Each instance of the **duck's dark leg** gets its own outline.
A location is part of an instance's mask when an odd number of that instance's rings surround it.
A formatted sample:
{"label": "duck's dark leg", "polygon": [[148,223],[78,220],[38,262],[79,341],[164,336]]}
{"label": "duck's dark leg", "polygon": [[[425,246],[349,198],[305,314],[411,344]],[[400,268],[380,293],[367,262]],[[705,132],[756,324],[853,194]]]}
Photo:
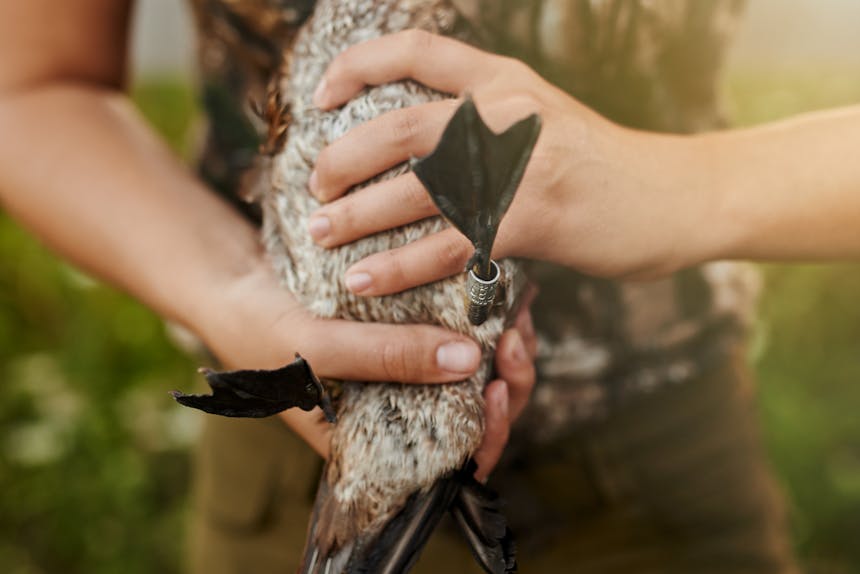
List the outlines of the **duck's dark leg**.
{"label": "duck's dark leg", "polygon": [[541,129],[540,117],[533,114],[517,122],[501,133],[495,133],[483,122],[472,99],[467,97],[447,125],[435,150],[428,155],[413,162],[412,169],[427,190],[443,216],[472,242],[475,252],[468,262],[466,270],[470,274],[469,291],[471,307],[469,311],[471,323],[478,325],[484,322],[492,305],[493,294],[498,277],[490,257],[500,222],[511,203],[522,178]]}
{"label": "duck's dark leg", "polygon": [[329,422],[335,422],[335,415],[327,391],[313,372],[306,360],[297,354],[295,361],[281,368],[273,370],[244,370],[225,372],[216,372],[206,369],[201,370],[212,390],[212,395],[188,395],[172,390],[171,395],[182,405],[201,410],[208,413],[231,417],[243,417],[258,418],[270,416],[292,407],[308,411],[320,406]]}

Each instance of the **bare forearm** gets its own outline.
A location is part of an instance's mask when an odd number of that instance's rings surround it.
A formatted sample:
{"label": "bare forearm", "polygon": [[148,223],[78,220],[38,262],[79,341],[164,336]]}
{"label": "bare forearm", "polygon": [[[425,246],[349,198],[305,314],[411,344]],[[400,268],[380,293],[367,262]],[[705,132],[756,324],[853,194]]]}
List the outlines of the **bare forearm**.
{"label": "bare forearm", "polygon": [[857,150],[860,143],[860,106],[803,116],[787,121],[751,129],[727,132],[701,137],[700,145],[711,175],[709,193],[719,196],[722,206],[715,215],[721,220],[716,224],[723,232],[723,240],[715,255],[728,258],[743,258],[759,260],[860,260],[860,163]]}
{"label": "bare forearm", "polygon": [[165,315],[190,324],[216,285],[247,271],[256,259],[257,243],[253,229],[201,185],[153,134],[122,93],[83,84],[53,84],[0,98],[0,197],[7,209],[55,250],[108,282],[118,285]]}
{"label": "bare forearm", "polygon": [[[196,180],[153,133],[122,94],[90,86],[58,85],[0,101],[0,197],[11,212],[56,251],[110,283],[122,287],[153,309],[192,328],[229,367],[277,367],[287,361],[296,348],[279,333],[274,320],[294,306],[263,262],[254,229]],[[282,417],[321,454],[327,450],[326,437],[312,414],[291,410]],[[260,331],[264,325],[272,329],[271,334]]]}

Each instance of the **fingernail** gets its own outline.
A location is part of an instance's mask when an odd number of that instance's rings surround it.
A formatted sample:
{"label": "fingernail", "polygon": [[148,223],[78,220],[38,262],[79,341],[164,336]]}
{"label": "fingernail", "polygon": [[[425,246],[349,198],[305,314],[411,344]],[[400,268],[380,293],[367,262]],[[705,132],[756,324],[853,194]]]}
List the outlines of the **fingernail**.
{"label": "fingernail", "polygon": [[317,196],[318,188],[318,176],[316,170],[312,171],[312,172],[308,181],[308,185],[309,191],[313,194],[311,195]]}
{"label": "fingernail", "polygon": [[312,100],[313,104],[319,108],[322,108],[325,101],[325,93],[327,89],[327,82],[326,78],[323,78],[318,85],[313,95]]}
{"label": "fingernail", "polygon": [[308,225],[308,232],[315,241],[319,241],[328,236],[331,230],[331,223],[328,217],[323,215],[318,215],[311,218]]}
{"label": "fingernail", "polygon": [[453,342],[442,345],[437,349],[436,358],[437,366],[441,369],[449,372],[461,374],[471,374],[477,367],[481,357],[480,349],[475,344],[466,342]]}
{"label": "fingernail", "polygon": [[525,347],[523,339],[518,330],[514,330],[512,334],[510,335],[512,340],[509,349],[509,353],[512,360],[518,364],[524,363],[528,360],[528,356]]}
{"label": "fingernail", "polygon": [[359,293],[369,288],[372,282],[372,277],[367,273],[361,272],[357,272],[346,275],[345,281],[347,288],[354,293]]}

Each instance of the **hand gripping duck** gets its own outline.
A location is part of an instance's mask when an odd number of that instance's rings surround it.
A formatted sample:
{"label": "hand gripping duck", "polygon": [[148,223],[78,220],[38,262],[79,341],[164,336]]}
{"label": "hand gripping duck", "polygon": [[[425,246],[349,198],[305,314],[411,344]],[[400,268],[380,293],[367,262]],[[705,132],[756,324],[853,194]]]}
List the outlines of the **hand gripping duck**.
{"label": "hand gripping duck", "polygon": [[[483,438],[483,386],[490,380],[493,349],[517,303],[524,283],[520,267],[511,260],[492,261],[489,254],[501,219],[511,202],[540,131],[540,118],[531,115],[497,135],[484,124],[473,102],[468,96],[449,122],[435,151],[411,165],[446,219],[469,238],[476,247],[465,274],[388,297],[360,298],[348,291],[340,279],[348,267],[370,253],[391,249],[443,229],[447,224],[441,217],[430,218],[329,251],[314,245],[305,230],[308,217],[320,205],[306,189],[313,161],[319,151],[353,126],[389,110],[445,97],[410,81],[370,88],[338,110],[323,112],[311,106],[310,98],[328,63],[345,48],[367,38],[412,27],[448,34],[458,28],[458,13],[444,0],[320,0],[288,55],[284,75],[276,84],[281,113],[268,119],[275,132],[286,134],[285,142],[264,161],[260,192],[264,214],[264,242],[285,284],[310,310],[321,316],[365,321],[434,323],[473,336],[485,349],[481,369],[466,381],[445,385],[411,385],[360,381],[320,382],[303,358],[275,371],[204,372],[213,394],[204,396],[172,393],[181,404],[224,416],[265,417],[295,406],[308,411],[317,405],[334,425],[330,457],[321,477],[300,572],[310,574],[375,573],[398,574],[409,570],[445,511],[453,514],[480,565],[490,573],[516,572],[512,541],[495,495],[473,479],[474,463],[470,460]],[[411,168],[401,164],[373,181],[391,178]],[[329,389],[337,387],[336,400],[329,400]]]}

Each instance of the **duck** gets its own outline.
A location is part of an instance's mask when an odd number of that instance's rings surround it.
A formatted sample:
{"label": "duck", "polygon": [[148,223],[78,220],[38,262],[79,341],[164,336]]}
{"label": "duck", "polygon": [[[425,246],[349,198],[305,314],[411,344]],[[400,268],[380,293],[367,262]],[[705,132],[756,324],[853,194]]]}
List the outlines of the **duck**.
{"label": "duck", "polygon": [[[431,155],[399,165],[350,191],[414,170],[442,214],[328,250],[315,244],[306,230],[311,214],[321,206],[307,186],[319,152],[353,127],[389,111],[452,97],[409,81],[370,87],[342,107],[324,112],[313,105],[312,96],[329,63],[347,47],[378,36],[414,28],[475,42],[454,5],[449,0],[319,0],[284,54],[282,66],[270,84],[270,97],[261,112],[271,134],[261,153],[252,196],[259,198],[263,216],[262,240],[282,284],[318,317],[370,322],[435,324],[472,337],[481,345],[484,356],[476,373],[463,381],[442,385],[421,385],[371,381],[320,381],[303,357],[275,371],[204,372],[212,395],[173,394],[179,403],[218,415],[262,417],[295,407],[309,410],[318,407],[333,427],[330,455],[322,471],[299,572],[306,574],[371,573],[407,573],[444,514],[451,513],[484,571],[498,574],[517,571],[514,546],[497,494],[474,479],[473,455],[484,437],[483,388],[491,380],[494,348],[520,303],[526,281],[521,262],[489,259],[496,230],[516,190],[540,130],[540,119],[533,114],[496,135],[484,123],[472,98],[465,97]],[[359,297],[348,290],[342,278],[349,267],[370,254],[397,248],[453,225],[473,241],[476,253],[460,275],[383,297]]]}

